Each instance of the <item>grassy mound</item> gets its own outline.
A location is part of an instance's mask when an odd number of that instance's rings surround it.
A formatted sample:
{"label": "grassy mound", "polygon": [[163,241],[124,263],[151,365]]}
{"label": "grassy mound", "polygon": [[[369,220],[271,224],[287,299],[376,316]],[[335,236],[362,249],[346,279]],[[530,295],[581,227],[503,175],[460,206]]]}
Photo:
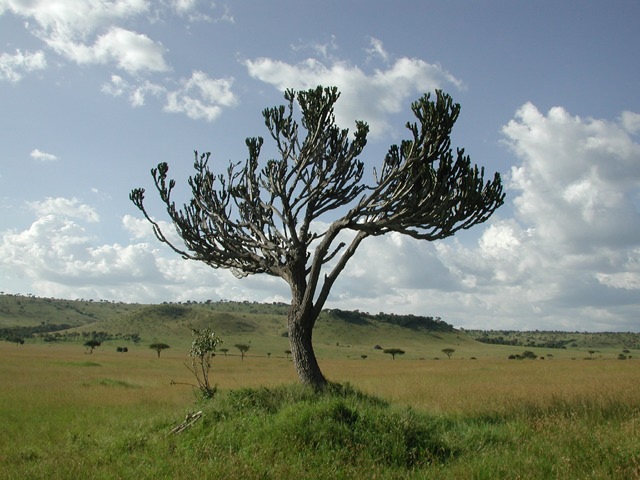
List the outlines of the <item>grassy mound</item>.
{"label": "grassy mound", "polygon": [[441,421],[407,408],[396,408],[379,399],[359,393],[348,386],[334,386],[324,393],[318,393],[298,385],[273,388],[245,389],[230,392],[213,403],[205,412],[207,418],[200,433],[193,438],[209,451],[231,452],[255,473],[260,473],[275,478],[284,475],[302,474],[312,469],[319,478],[327,478],[340,472],[377,473],[392,471],[397,473],[436,463],[442,463],[452,456],[452,451],[442,439],[445,426]]}

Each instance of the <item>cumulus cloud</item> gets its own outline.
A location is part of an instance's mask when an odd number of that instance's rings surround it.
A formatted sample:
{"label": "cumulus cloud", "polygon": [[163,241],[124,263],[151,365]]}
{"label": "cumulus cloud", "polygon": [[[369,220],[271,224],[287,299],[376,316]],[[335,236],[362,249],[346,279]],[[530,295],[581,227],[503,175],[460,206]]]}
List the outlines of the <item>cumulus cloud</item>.
{"label": "cumulus cloud", "polygon": [[44,217],[52,215],[69,218],[74,218],[94,223],[100,220],[98,213],[93,207],[82,203],[76,197],[71,199],[60,197],[55,198],[49,197],[41,201],[28,202],[27,205],[38,217]]}
{"label": "cumulus cloud", "polygon": [[[101,243],[99,232],[101,228],[100,217],[96,209],[74,198],[48,198],[27,204],[36,218],[25,230],[11,230],[0,233],[0,277],[10,281],[14,289],[19,285],[39,296],[104,299],[138,302],[159,302],[167,300],[226,299],[242,300],[250,298],[260,301],[282,300],[287,293],[285,283],[275,278],[257,277],[239,281],[226,271],[213,269],[199,262],[185,261],[156,240],[146,220],[126,215],[122,221],[123,228],[131,235],[131,243]],[[161,221],[160,225],[168,235],[173,235],[171,223]]]}
{"label": "cumulus cloud", "polygon": [[203,71],[194,71],[189,79],[183,80],[180,89],[167,92],[167,102],[165,106],[166,111],[186,114],[191,119],[204,119],[211,122],[220,116],[223,107],[231,107],[237,103],[237,96],[232,92],[233,78],[212,79]]}
{"label": "cumulus cloud", "polygon": [[31,151],[30,156],[35,159],[41,161],[46,162],[55,161],[59,159],[56,155],[49,153],[43,152],[38,149],[35,149]]}
{"label": "cumulus cloud", "polygon": [[[404,57],[396,60],[384,69],[377,69],[369,74],[358,67],[339,60],[329,60],[324,62],[314,58],[309,58],[297,64],[292,64],[278,60],[263,57],[243,62],[252,77],[272,85],[283,92],[287,87],[299,90],[313,88],[319,85],[330,85],[338,87],[343,95],[336,106],[336,119],[343,127],[350,127],[353,119],[368,121],[372,136],[379,136],[388,131],[390,127],[386,120],[387,115],[399,112],[406,107],[407,101],[425,92],[450,84],[461,87],[461,82],[439,65],[427,63],[424,60]],[[378,55],[386,55],[381,42],[374,39],[371,46]]]}
{"label": "cumulus cloud", "polygon": [[477,242],[467,243],[455,238],[428,244],[394,234],[366,240],[336,283],[330,302],[344,308],[440,315],[454,324],[474,328],[595,330],[632,330],[637,328],[637,313],[640,290],[640,219],[638,208],[640,185],[640,145],[633,139],[627,114],[614,121],[575,117],[560,107],[543,114],[531,104],[524,104],[503,130],[506,145],[515,153],[517,160],[506,179],[507,197],[515,214],[513,218],[503,217],[507,211],[499,211],[487,225],[475,227],[479,234]]}
{"label": "cumulus cloud", "polygon": [[[153,245],[143,241],[134,242],[128,245],[99,243],[97,234],[92,233],[94,228],[99,226],[100,218],[94,207],[81,203],[78,199],[48,198],[42,201],[30,202],[28,206],[36,217],[32,224],[23,231],[8,230],[0,236],[0,271],[7,277],[25,279],[38,295],[51,296],[121,299],[127,301],[156,301],[163,295],[167,298],[178,298],[181,292],[189,298],[190,289],[185,287],[185,278],[195,287],[209,286],[211,296],[215,297],[214,289],[221,281],[207,274],[206,267],[192,262],[185,262],[177,255],[164,259],[156,241]],[[128,219],[127,224],[134,224]]]}
{"label": "cumulus cloud", "polygon": [[110,79],[110,81],[103,84],[100,90],[105,94],[110,95],[115,97],[126,96],[133,107],[140,107],[146,104],[146,100],[148,96],[159,97],[166,95],[167,90],[164,86],[151,82],[147,80],[139,79],[134,82],[129,82],[120,76],[113,74]]}
{"label": "cumulus cloud", "polygon": [[19,81],[23,78],[23,74],[34,71],[41,70],[46,68],[46,61],[44,53],[40,50],[33,52],[27,52],[23,53],[21,50],[17,49],[15,54],[4,53],[0,53],[0,80],[6,80],[14,83]]}
{"label": "cumulus cloud", "polygon": [[628,133],[633,134],[640,134],[640,114],[628,111],[624,111],[621,116],[621,122],[624,128]]}
{"label": "cumulus cloud", "polygon": [[119,68],[130,73],[145,71],[165,71],[169,68],[164,59],[165,50],[161,43],[155,42],[145,35],[122,28],[118,23],[147,12],[150,4],[145,0],[89,0],[81,2],[70,0],[60,0],[53,2],[46,0],[37,0],[33,2],[10,1],[5,8],[15,14],[34,21],[35,25],[29,29],[49,47],[62,56],[79,64],[100,64],[113,63]]}
{"label": "cumulus cloud", "polygon": [[[509,208],[500,210],[487,225],[476,227],[478,239],[470,243],[456,238],[429,244],[395,234],[365,240],[334,286],[328,305],[362,310],[437,315],[454,324],[471,328],[557,329],[570,330],[636,330],[640,284],[640,222],[638,204],[640,189],[640,146],[634,132],[635,114],[628,112],[613,120],[576,117],[559,106],[544,113],[531,104],[524,104],[503,129],[505,143],[517,160],[505,179]],[[121,226],[129,236],[128,244],[100,244],[92,231],[101,225],[97,209],[74,198],[49,198],[28,204],[37,217],[27,230],[5,232],[0,238],[0,267],[13,275],[24,275],[39,295],[76,296],[143,301],[219,298],[286,301],[289,293],[283,281],[266,276],[254,276],[237,282],[228,272],[211,269],[196,262],[185,261],[157,242],[144,219],[125,215]],[[198,75],[184,81],[181,87],[192,94],[197,91]],[[161,223],[166,234],[174,234],[169,222]]]}
{"label": "cumulus cloud", "polygon": [[623,247],[635,244],[640,236],[640,217],[633,201],[640,184],[640,145],[634,141],[623,124],[601,120],[572,117],[562,108],[552,108],[545,117],[531,104],[526,104],[516,112],[516,117],[502,129],[508,145],[523,160],[520,165],[511,168],[509,186],[518,195],[512,200],[519,216],[536,230],[536,236],[542,239],[555,250],[577,252],[591,251],[605,246]]}
{"label": "cumulus cloud", "polygon": [[572,116],[564,109],[557,107],[544,114],[531,104],[525,104],[503,130],[507,144],[517,155],[519,163],[512,168],[507,180],[508,194],[516,213],[515,219],[496,220],[484,230],[476,246],[464,246],[457,242],[444,242],[437,245],[440,260],[462,283],[471,276],[474,289],[466,296],[477,302],[478,321],[494,313],[493,324],[499,317],[503,326],[527,322],[529,328],[599,329],[605,320],[618,329],[631,329],[636,320],[632,312],[637,309],[640,286],[640,216],[636,202],[640,188],[640,145],[633,140],[623,117],[617,122]]}
{"label": "cumulus cloud", "polygon": [[112,75],[110,81],[103,84],[101,89],[103,93],[114,96],[127,96],[131,105],[137,107],[145,104],[147,96],[160,97],[165,99],[164,110],[171,113],[182,113],[195,120],[203,119],[207,121],[213,121],[219,117],[224,109],[236,105],[238,100],[232,90],[233,78],[212,78],[202,71],[193,71],[190,78],[181,80],[176,88],[168,87],[145,80],[140,80],[130,83],[118,75]]}

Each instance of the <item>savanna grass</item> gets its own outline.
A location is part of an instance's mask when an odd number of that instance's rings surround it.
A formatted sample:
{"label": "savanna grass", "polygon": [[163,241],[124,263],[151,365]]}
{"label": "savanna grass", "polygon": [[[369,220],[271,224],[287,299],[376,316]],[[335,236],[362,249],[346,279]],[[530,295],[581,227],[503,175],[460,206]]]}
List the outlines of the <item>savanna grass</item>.
{"label": "savanna grass", "polygon": [[[189,387],[169,386],[169,380],[189,380],[183,357],[174,351],[157,359],[154,351],[141,347],[124,355],[104,347],[87,356],[81,346],[13,345],[0,342],[0,479],[36,478],[244,478],[391,478],[406,479],[595,478],[640,479],[640,374],[637,361],[596,360],[591,362],[566,360],[514,362],[500,359],[423,361],[381,359],[355,360],[321,360],[323,369],[332,380],[352,386],[333,388],[320,395],[296,384],[289,359],[215,357],[212,375],[221,393],[211,401],[201,402]],[[203,417],[180,434],[170,434],[187,412],[203,410]]]}

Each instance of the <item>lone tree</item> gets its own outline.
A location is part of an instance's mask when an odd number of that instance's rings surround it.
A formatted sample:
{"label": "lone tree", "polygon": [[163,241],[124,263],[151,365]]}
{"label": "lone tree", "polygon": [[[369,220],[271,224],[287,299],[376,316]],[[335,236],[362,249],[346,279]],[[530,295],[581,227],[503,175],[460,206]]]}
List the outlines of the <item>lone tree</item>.
{"label": "lone tree", "polygon": [[384,348],[383,353],[391,355],[393,360],[395,360],[395,356],[398,355],[402,355],[406,352],[404,350],[397,348],[388,348],[390,349],[385,349]]}
{"label": "lone tree", "polygon": [[157,351],[157,355],[159,359],[160,358],[160,354],[162,350],[171,348],[170,347],[170,346],[164,343],[154,343],[149,345],[149,348]]}
{"label": "lone tree", "polygon": [[87,349],[86,353],[92,354],[94,349],[100,346],[101,342],[97,340],[93,339],[84,343],[84,345]]}
{"label": "lone tree", "polygon": [[240,351],[241,355],[241,360],[243,361],[245,354],[250,348],[250,346],[246,344],[235,344],[234,346]]}
{"label": "lone tree", "polygon": [[152,225],[157,238],[186,259],[198,260],[214,268],[227,268],[238,277],[264,273],[282,278],[289,284],[292,298],[288,315],[288,335],[295,368],[302,383],[321,389],[328,384],[317,363],[312,343],[313,328],[336,280],[365,238],[397,232],[422,240],[432,241],[445,238],[487,220],[504,201],[500,176],[496,173],[493,180],[484,181],[484,170],[473,165],[462,149],[452,152],[450,134],[461,108],[443,91],[436,91],[435,100],[427,93],[411,105],[417,122],[406,124],[411,138],[391,146],[379,169],[374,169],[371,183],[364,182],[364,162],[359,158],[367,141],[368,124],[357,120],[353,135],[335,124],[334,106],[340,95],[335,87],[319,87],[305,91],[286,90],[284,97],[288,104],[263,110],[266,126],[275,144],[277,156],[260,165],[259,158],[264,139],[260,137],[247,138],[248,158],[245,162],[230,163],[225,173],[214,173],[209,167],[210,153],[195,154],[194,174],[187,180],[193,197],[179,209],[172,195],[176,182],[168,177],[169,165],[163,162],[151,171],[157,191],[184,245],[174,244],[144,206],[145,189],[136,188],[129,197]]}
{"label": "lone tree", "polygon": [[449,359],[450,359],[452,355],[455,351],[455,349],[451,348],[447,348],[440,350],[447,355]]}

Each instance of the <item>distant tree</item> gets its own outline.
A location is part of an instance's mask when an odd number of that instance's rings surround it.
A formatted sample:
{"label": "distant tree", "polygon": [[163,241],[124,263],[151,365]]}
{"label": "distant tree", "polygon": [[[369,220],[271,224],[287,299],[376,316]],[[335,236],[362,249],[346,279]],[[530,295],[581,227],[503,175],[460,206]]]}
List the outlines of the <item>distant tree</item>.
{"label": "distant tree", "polygon": [[588,350],[588,352],[591,359],[592,357],[592,355],[597,352],[594,350]]}
{"label": "distant tree", "polygon": [[149,349],[156,350],[158,358],[160,358],[160,354],[162,350],[168,349],[171,348],[168,344],[162,343],[153,343],[149,345]]}
{"label": "distant tree", "polygon": [[284,353],[286,354],[286,358],[288,359],[292,352],[290,351],[292,350],[285,350]]}
{"label": "distant tree", "polygon": [[221,348],[220,351],[221,352],[223,353],[225,357],[226,357],[229,350],[228,348]]}
{"label": "distant tree", "polygon": [[85,341],[84,345],[87,349],[87,353],[92,354],[94,349],[100,346],[101,344],[102,343],[96,340],[90,340],[86,342]]}
{"label": "distant tree", "polygon": [[269,359],[271,355],[271,352],[268,352],[267,355]]}
{"label": "distant tree", "polygon": [[361,358],[364,360],[367,358],[368,358],[368,356],[364,354],[360,356],[362,357]]}
{"label": "distant tree", "polygon": [[15,343],[17,346],[22,345],[25,343],[24,339],[21,337],[15,336],[13,337],[7,338],[7,342],[8,341],[12,343]]}
{"label": "distant tree", "polygon": [[[176,181],[168,178],[169,164],[162,162],[150,172],[171,221],[185,245],[175,245],[144,205],[145,189],[136,188],[129,197],[152,225],[157,238],[183,257],[203,262],[211,267],[228,269],[238,277],[264,273],[281,278],[289,285],[292,299],[288,315],[288,331],[294,366],[302,383],[321,390],[328,384],[319,367],[312,344],[312,331],[335,282],[364,239],[395,232],[426,241],[443,239],[487,220],[504,201],[500,176],[484,182],[484,170],[473,164],[462,148],[452,152],[450,135],[461,109],[448,95],[438,90],[434,99],[427,93],[411,106],[416,122],[407,124],[410,138],[390,147],[380,167],[374,170],[370,182],[365,180],[364,161],[359,158],[366,144],[369,129],[366,123],[358,121],[352,134],[336,125],[334,107],[340,95],[337,89],[319,87],[305,91],[286,90],[284,97],[288,104],[264,110],[263,115],[277,153],[261,166],[259,161],[263,138],[247,138],[248,158],[244,163],[231,162],[225,173],[217,174],[209,169],[210,153],[195,154],[194,175],[188,180],[193,198],[180,209],[173,197]],[[342,233],[350,233],[352,238],[346,241]]]}
{"label": "distant tree", "polygon": [[401,349],[397,348],[389,348],[383,350],[383,353],[392,355],[392,359],[395,359],[395,356],[398,355],[402,355],[406,352]]}
{"label": "distant tree", "polygon": [[235,344],[234,346],[240,351],[241,355],[241,360],[243,361],[245,354],[250,348],[250,346],[246,344]]}
{"label": "distant tree", "polygon": [[452,355],[455,351],[455,349],[451,348],[447,348],[440,350],[447,355],[449,359],[450,359]]}

